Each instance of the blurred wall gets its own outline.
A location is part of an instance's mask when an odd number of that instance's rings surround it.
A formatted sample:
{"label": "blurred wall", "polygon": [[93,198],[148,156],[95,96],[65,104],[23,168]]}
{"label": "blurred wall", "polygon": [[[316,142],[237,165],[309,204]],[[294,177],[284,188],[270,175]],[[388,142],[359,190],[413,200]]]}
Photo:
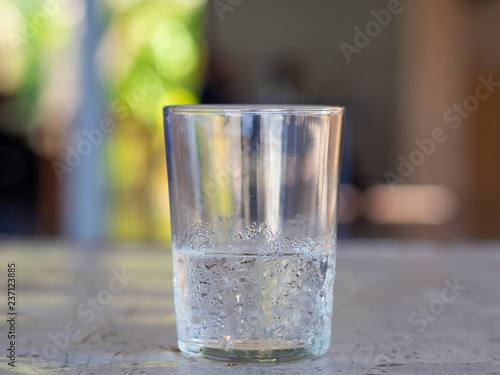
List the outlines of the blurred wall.
{"label": "blurred wall", "polygon": [[482,79],[500,81],[500,1],[457,0],[323,1],[272,1],[255,0],[227,2],[227,8],[210,7],[208,38],[211,54],[209,93],[204,99],[208,102],[238,102],[340,104],[347,107],[347,129],[353,133],[345,145],[353,159],[352,183],[358,191],[351,202],[357,217],[349,233],[355,236],[368,236],[454,238],[500,238],[500,169],[500,149],[497,145],[500,116],[498,109],[500,91],[493,87],[486,100],[476,98],[475,91]]}
{"label": "blurred wall", "polygon": [[352,54],[349,62],[339,45],[343,42],[353,45],[356,34],[354,27],[364,28],[373,18],[371,11],[379,11],[387,8],[387,0],[338,1],[322,0],[305,1],[297,0],[275,1],[254,0],[242,2],[231,10],[222,11],[212,4],[209,17],[208,39],[212,64],[216,64],[219,72],[218,83],[223,82],[227,94],[222,99],[232,102],[280,102],[279,88],[275,88],[275,96],[269,95],[273,88],[287,77],[279,77],[280,72],[291,70],[289,81],[294,81],[296,96],[284,96],[289,103],[301,103],[343,105],[347,107],[348,125],[356,129],[352,145],[355,162],[354,178],[361,183],[382,181],[387,164],[396,157],[394,137],[398,112],[399,45],[400,15],[395,15],[390,22],[360,53]]}
{"label": "blurred wall", "polygon": [[414,11],[405,15],[404,52],[403,64],[405,71],[401,85],[404,101],[404,115],[401,153],[406,156],[416,149],[415,140],[429,139],[437,129],[442,129],[442,143],[435,143],[435,149],[416,169],[410,177],[411,182],[421,184],[439,184],[451,187],[460,197],[460,211],[455,221],[450,225],[435,229],[447,232],[446,236],[460,236],[474,238],[498,238],[500,233],[500,149],[497,143],[500,138],[500,1],[462,1],[446,0],[440,1],[424,0],[416,3]]}

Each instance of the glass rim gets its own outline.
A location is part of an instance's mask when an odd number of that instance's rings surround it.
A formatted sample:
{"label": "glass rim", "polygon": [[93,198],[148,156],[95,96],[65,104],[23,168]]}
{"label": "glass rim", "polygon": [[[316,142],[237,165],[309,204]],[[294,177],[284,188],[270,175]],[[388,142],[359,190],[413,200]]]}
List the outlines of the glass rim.
{"label": "glass rim", "polygon": [[345,113],[345,108],[341,106],[313,105],[289,105],[279,104],[275,105],[265,104],[201,104],[197,105],[180,105],[164,106],[164,112],[166,115],[171,114],[207,114],[212,115],[245,114],[290,114],[295,115],[299,114],[322,115],[333,115],[331,114],[341,115]]}

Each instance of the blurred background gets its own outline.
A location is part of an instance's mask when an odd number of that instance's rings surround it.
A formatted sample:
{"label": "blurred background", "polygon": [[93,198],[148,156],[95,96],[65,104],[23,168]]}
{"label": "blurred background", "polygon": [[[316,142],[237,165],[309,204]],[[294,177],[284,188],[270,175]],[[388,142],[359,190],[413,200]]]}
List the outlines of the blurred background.
{"label": "blurred background", "polygon": [[48,237],[91,243],[105,241],[166,242],[170,240],[169,204],[162,122],[162,106],[195,103],[276,103],[341,105],[347,107],[340,208],[339,237],[454,239],[500,239],[500,29],[500,0],[357,0],[282,0],[269,2],[264,0],[0,0],[0,239]]}

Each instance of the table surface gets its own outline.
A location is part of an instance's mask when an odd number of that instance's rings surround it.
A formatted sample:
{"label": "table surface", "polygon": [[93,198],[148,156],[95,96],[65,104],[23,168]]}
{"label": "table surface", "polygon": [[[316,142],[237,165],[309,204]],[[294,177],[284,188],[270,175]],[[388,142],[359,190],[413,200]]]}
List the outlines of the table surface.
{"label": "table surface", "polygon": [[[7,288],[7,263],[16,263],[16,367],[9,367],[5,354],[8,347],[7,330],[7,298],[4,293],[1,301],[0,374],[63,374],[73,375],[96,374],[305,374],[463,374],[500,375],[500,243],[460,243],[400,242],[388,241],[349,241],[339,244],[334,307],[332,345],[326,356],[313,361],[279,364],[231,364],[191,358],[179,353],[176,342],[170,250],[145,246],[116,246],[103,249],[80,248],[70,244],[56,243],[0,242],[0,285],[4,292]],[[103,304],[92,304],[94,299]]]}

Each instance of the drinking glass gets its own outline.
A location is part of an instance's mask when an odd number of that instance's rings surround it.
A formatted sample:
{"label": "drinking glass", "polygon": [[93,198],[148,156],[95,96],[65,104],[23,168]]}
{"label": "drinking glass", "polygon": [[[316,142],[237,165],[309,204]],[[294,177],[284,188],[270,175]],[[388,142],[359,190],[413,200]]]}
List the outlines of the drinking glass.
{"label": "drinking glass", "polygon": [[327,352],[330,344],[336,245],[337,213],[344,112],[342,107],[269,105],[190,105],[165,107],[164,112],[171,219],[176,321],[179,349],[187,354],[219,360],[261,362],[290,361],[317,357]]}

